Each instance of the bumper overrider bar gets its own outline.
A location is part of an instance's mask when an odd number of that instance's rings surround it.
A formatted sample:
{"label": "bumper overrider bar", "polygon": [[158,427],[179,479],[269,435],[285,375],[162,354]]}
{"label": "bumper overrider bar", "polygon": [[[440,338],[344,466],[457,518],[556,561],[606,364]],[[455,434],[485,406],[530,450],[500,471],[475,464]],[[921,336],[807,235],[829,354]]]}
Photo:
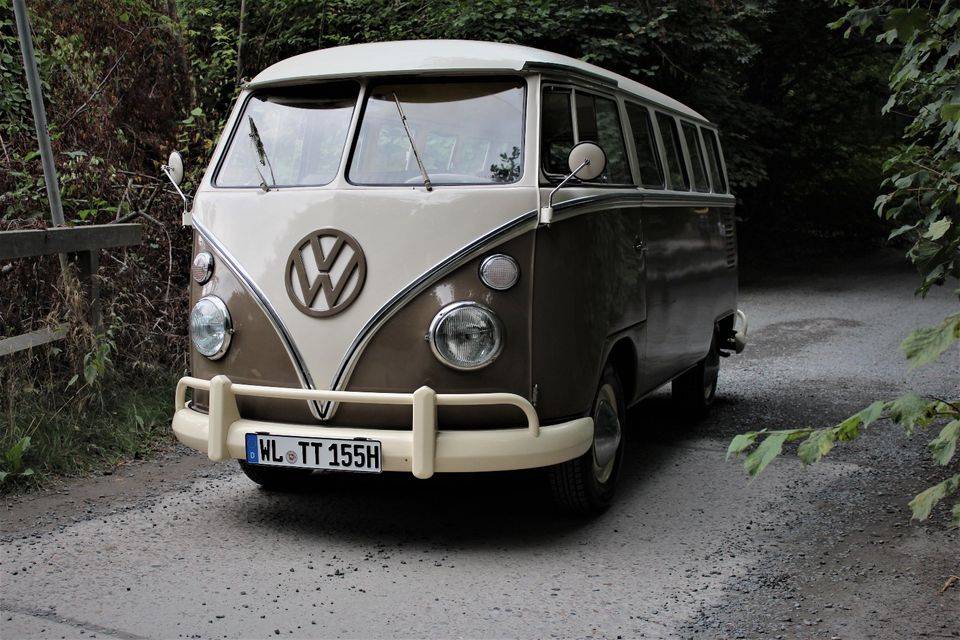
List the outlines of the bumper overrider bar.
{"label": "bumper overrider bar", "polygon": [[[226,375],[219,375],[209,380],[185,377],[177,383],[173,429],[179,441],[192,448],[207,453],[210,460],[245,459],[245,434],[258,433],[286,436],[376,440],[381,442],[383,471],[411,471],[416,478],[427,479],[437,472],[466,472],[497,471],[548,466],[580,456],[590,448],[593,436],[593,419],[586,417],[541,427],[535,407],[522,396],[507,393],[439,394],[426,385],[411,393],[354,392],[274,387],[233,383]],[[240,416],[236,398],[241,396],[296,401],[317,401],[387,405],[407,405],[412,407],[412,430],[397,430],[294,424],[245,419]],[[521,409],[527,424],[518,428],[445,431],[438,429],[437,406],[484,406],[509,405]],[[204,414],[187,406],[186,397],[187,388],[209,392],[209,412]]]}

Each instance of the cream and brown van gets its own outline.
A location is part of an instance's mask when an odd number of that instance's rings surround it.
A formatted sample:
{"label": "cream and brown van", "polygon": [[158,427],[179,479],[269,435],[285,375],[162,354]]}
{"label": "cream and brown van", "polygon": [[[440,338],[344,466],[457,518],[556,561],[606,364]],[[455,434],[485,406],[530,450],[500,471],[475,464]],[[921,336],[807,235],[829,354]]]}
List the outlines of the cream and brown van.
{"label": "cream and brown van", "polygon": [[[173,428],[179,440],[217,460],[236,459],[249,478],[268,488],[292,487],[313,471],[407,472],[424,479],[438,473],[547,468],[557,503],[573,511],[597,512],[609,505],[621,465],[626,409],[668,382],[687,413],[703,414],[715,396],[720,356],[744,347],[745,319],[737,309],[737,262],[734,215],[717,128],[695,111],[637,82],[571,58],[521,46],[467,41],[410,41],[346,46],[300,55],[272,65],[245,86],[184,220],[194,231],[190,322],[192,375],[178,382]],[[165,170],[178,184],[183,165],[175,155]]]}

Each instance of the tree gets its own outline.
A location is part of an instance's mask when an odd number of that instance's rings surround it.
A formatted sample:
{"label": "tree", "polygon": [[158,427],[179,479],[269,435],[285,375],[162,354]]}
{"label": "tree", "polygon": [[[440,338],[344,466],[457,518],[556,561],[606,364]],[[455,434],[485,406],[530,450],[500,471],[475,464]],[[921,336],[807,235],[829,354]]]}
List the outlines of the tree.
{"label": "tree", "polygon": [[[885,163],[884,193],[876,199],[876,212],[883,218],[898,225],[889,238],[904,238],[911,244],[907,254],[922,276],[917,295],[925,296],[932,286],[960,280],[960,4],[955,1],[904,4],[894,2],[868,3],[857,0],[841,0],[849,11],[831,27],[846,28],[845,36],[881,28],[877,41],[899,47],[899,55],[889,75],[890,96],[882,112],[906,114],[909,118],[902,143]],[[830,428],[751,431],[733,438],[727,456],[749,452],[743,466],[753,478],[783,451],[784,443],[800,441],[796,454],[806,465],[821,460],[838,443],[855,439],[881,418],[903,427],[909,435],[917,428],[941,427],[938,435],[928,445],[937,464],[947,467],[954,460],[960,431],[960,399],[924,398],[912,393],[890,401],[879,401]],[[901,345],[912,368],[936,361],[960,339],[960,312],[948,315],[939,326],[922,328],[909,335]],[[960,472],[918,494],[910,503],[914,519],[925,520],[938,502],[960,490]],[[960,501],[951,510],[951,526],[960,527]]]}

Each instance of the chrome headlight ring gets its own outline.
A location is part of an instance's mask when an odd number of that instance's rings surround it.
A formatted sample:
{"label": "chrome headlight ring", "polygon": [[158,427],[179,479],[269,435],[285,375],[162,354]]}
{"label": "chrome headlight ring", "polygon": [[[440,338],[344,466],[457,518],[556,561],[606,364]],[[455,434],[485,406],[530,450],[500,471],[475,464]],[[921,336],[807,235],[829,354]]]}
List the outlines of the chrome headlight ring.
{"label": "chrome headlight ring", "polygon": [[196,350],[202,355],[211,360],[217,360],[223,357],[229,348],[234,330],[230,314],[224,302],[218,297],[212,295],[201,298],[193,307],[190,318],[190,330],[191,340]]}
{"label": "chrome headlight ring", "polygon": [[502,351],[504,331],[501,321],[494,312],[485,306],[472,301],[462,301],[449,304],[440,310],[430,324],[428,338],[432,352],[439,361],[450,368],[463,371],[477,370],[487,366],[495,361]]}

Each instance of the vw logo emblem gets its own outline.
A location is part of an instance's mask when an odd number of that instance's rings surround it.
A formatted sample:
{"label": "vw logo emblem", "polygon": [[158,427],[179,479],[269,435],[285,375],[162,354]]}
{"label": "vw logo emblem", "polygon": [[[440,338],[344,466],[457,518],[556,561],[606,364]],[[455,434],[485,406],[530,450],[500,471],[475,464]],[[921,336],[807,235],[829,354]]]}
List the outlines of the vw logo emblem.
{"label": "vw logo emblem", "polygon": [[342,311],[356,299],[364,284],[366,272],[365,258],[360,246],[352,236],[335,229],[321,229],[310,233],[301,239],[291,252],[286,265],[285,280],[287,292],[292,302],[301,312],[314,317],[329,317]]}

